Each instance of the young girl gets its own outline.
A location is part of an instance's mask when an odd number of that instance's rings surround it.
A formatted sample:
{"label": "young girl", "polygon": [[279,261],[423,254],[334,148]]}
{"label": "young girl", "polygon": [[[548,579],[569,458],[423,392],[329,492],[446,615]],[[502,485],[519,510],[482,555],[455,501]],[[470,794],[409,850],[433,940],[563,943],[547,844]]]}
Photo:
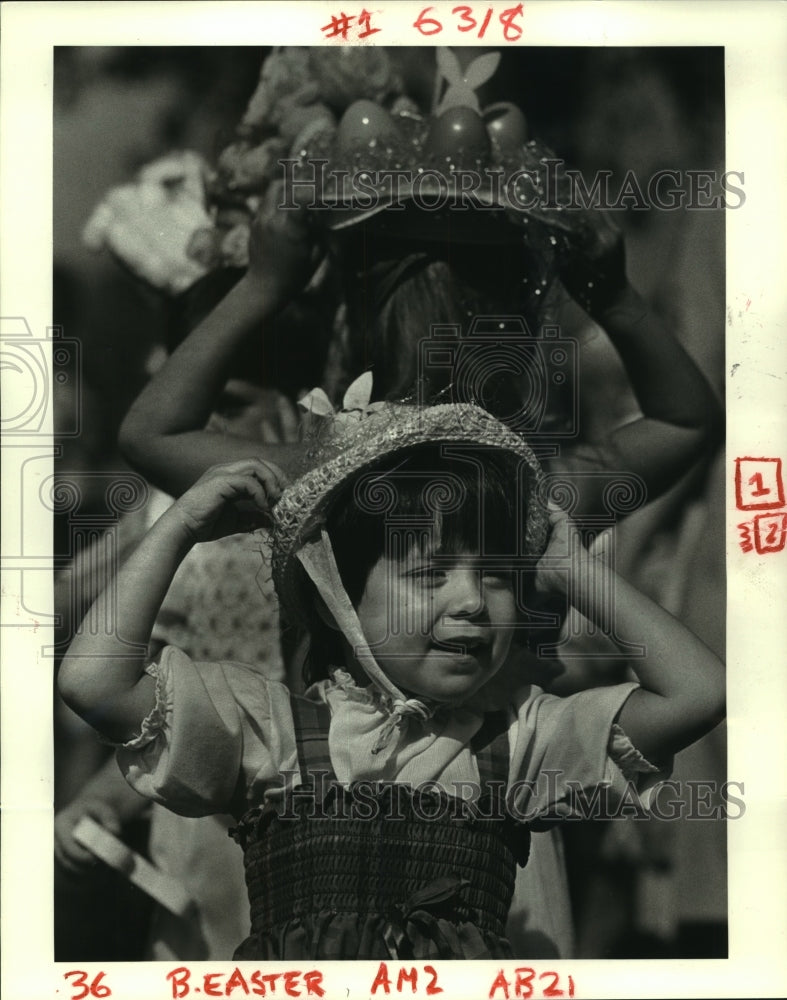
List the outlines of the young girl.
{"label": "young girl", "polygon": [[[429,957],[481,958],[510,956],[504,929],[518,863],[527,859],[529,828],[571,811],[573,796],[607,782],[621,795],[629,778],[643,794],[668,770],[670,756],[714,726],[723,715],[724,687],[722,664],[695,636],[584,550],[563,512],[544,507],[542,470],[527,443],[476,406],[375,404],[335,416],[320,435],[310,468],[288,487],[277,467],[253,458],[212,468],[161,517],[93,613],[117,595],[117,630],[113,636],[78,635],[60,671],[59,686],[65,700],[105,736],[117,742],[120,766],[135,789],[187,816],[227,811],[237,816],[251,906],[251,933],[235,954],[246,959]],[[275,586],[289,617],[306,619],[313,633],[311,668],[315,682],[301,699],[237,663],[196,663],[171,646],[149,665],[144,654],[157,608],[177,567],[193,544],[272,516]],[[502,691],[492,685],[518,628],[538,625],[535,593],[562,593],[594,623],[609,628],[613,610],[617,638],[642,644],[644,656],[631,662],[640,683],[595,689],[560,700],[526,684]]]}

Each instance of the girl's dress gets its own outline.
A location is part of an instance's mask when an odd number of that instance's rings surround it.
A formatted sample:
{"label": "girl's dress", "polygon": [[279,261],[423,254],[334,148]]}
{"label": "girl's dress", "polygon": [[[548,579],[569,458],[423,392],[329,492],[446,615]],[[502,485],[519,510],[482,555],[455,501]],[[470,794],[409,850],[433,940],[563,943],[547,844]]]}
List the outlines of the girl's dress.
{"label": "girl's dress", "polygon": [[596,689],[560,699],[529,686],[514,694],[507,710],[485,713],[466,707],[440,710],[429,721],[410,719],[391,732],[389,706],[375,688],[359,688],[342,669],[297,699],[280,683],[262,681],[254,669],[235,663],[196,663],[172,646],[148,670],[157,678],[157,704],[138,737],[117,750],[121,769],[136,790],[187,816],[227,811],[239,819],[234,835],[244,849],[251,914],[251,933],[235,952],[238,959],[512,958],[504,931],[517,865],[527,862],[529,826],[554,821],[565,812],[572,794],[609,782],[614,794],[623,795],[632,779],[642,796],[665,775],[638,754],[613,720],[636,684]]}

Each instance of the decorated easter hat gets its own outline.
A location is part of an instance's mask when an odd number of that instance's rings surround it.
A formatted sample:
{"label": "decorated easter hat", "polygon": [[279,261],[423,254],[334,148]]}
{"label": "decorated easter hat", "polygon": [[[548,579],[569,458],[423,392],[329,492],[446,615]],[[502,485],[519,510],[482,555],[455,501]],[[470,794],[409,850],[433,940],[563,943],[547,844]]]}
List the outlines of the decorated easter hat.
{"label": "decorated easter hat", "polygon": [[340,576],[325,523],[333,503],[359,475],[396,456],[423,445],[464,445],[508,456],[517,464],[524,493],[522,500],[526,510],[522,555],[536,559],[544,552],[548,531],[548,518],[544,499],[543,474],[536,456],[524,440],[476,404],[369,403],[373,378],[368,371],[352,384],[345,395],[343,411],[335,413],[323,391],[315,390],[300,402],[316,416],[320,429],[305,472],[285,490],[273,509],[273,577],[283,613],[292,621],[311,622],[308,578],[317,589],[371,682],[390,699],[395,719],[407,714],[423,714],[423,704],[416,699],[406,699],[375,661]]}
{"label": "decorated easter hat", "polygon": [[334,130],[316,125],[292,151],[287,174],[292,201],[311,209],[329,231],[342,232],[374,219],[376,232],[428,241],[446,239],[475,244],[517,243],[529,239],[554,246],[571,238],[584,223],[582,216],[565,210],[569,192],[560,160],[538,140],[529,138],[526,117],[513,102],[499,102],[481,108],[475,91],[490,79],[500,63],[500,52],[479,55],[462,70],[458,57],[449,48],[438,48],[436,93],[443,93],[430,114],[422,114],[410,99],[401,95],[387,108],[382,102],[362,99],[349,104]]}
{"label": "decorated easter hat", "polygon": [[476,93],[496,72],[502,55],[490,51],[464,64],[450,48],[436,47],[433,97],[428,110],[406,93],[404,68],[398,49],[381,46],[283,47],[271,49],[262,63],[260,79],[231,141],[222,151],[207,181],[207,205],[211,219],[198,227],[189,241],[187,255],[203,269],[246,265],[249,227],[272,185],[284,182],[285,206],[309,209],[316,224],[331,235],[352,234],[373,219],[376,237],[441,245],[443,249],[462,244],[496,246],[524,245],[549,263],[583,236],[588,227],[587,212],[570,210],[572,187],[559,159],[539,139],[530,137],[525,116],[513,102],[501,101],[482,107]]}

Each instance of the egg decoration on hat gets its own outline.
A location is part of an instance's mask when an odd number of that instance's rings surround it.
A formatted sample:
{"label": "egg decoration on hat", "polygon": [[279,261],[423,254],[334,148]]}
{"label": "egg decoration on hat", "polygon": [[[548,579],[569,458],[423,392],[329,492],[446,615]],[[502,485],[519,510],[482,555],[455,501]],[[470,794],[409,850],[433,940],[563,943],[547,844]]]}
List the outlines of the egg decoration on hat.
{"label": "egg decoration on hat", "polygon": [[385,108],[371,100],[361,99],[352,103],[344,113],[339,123],[336,136],[336,146],[339,154],[348,154],[364,148],[374,148],[379,145],[392,145],[400,136],[395,120]]}
{"label": "egg decoration on hat", "polygon": [[448,160],[459,163],[485,160],[489,155],[491,147],[490,139],[484,122],[480,115],[469,107],[456,106],[448,109],[435,119],[429,130],[424,146],[424,154],[431,160]]}
{"label": "egg decoration on hat", "polygon": [[502,101],[486,106],[482,113],[486,127],[491,137],[505,151],[517,152],[528,140],[528,128],[526,118],[520,109],[513,102]]}

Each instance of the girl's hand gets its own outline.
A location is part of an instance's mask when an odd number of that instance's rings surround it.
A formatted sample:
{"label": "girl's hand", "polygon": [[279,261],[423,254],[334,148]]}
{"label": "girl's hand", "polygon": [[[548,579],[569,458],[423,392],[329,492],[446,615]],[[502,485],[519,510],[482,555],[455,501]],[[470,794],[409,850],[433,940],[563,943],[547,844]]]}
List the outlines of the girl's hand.
{"label": "girl's hand", "polygon": [[622,233],[604,212],[596,211],[586,213],[588,224],[588,235],[569,248],[560,269],[560,277],[564,286],[576,301],[592,316],[606,308],[628,285],[625,264],[625,249]]}
{"label": "girl's hand", "polygon": [[546,549],[537,566],[535,580],[536,590],[541,593],[568,596],[572,588],[572,581],[589,568],[594,562],[584,545],[579,531],[566,512],[550,503],[549,514],[551,529]]}
{"label": "girl's hand", "polygon": [[280,181],[270,185],[259,211],[252,223],[249,241],[249,263],[247,278],[252,284],[277,296],[280,301],[287,301],[304,288],[315,269],[319,259],[319,251],[308,223],[306,212],[303,208],[284,209],[278,207],[284,200],[284,183]]}
{"label": "girl's hand", "polygon": [[271,506],[278,500],[287,481],[284,473],[275,465],[257,458],[250,458],[231,463],[212,467],[185,493],[180,497],[164,515],[178,524],[192,543],[206,541],[245,531],[250,531],[269,523]]}

